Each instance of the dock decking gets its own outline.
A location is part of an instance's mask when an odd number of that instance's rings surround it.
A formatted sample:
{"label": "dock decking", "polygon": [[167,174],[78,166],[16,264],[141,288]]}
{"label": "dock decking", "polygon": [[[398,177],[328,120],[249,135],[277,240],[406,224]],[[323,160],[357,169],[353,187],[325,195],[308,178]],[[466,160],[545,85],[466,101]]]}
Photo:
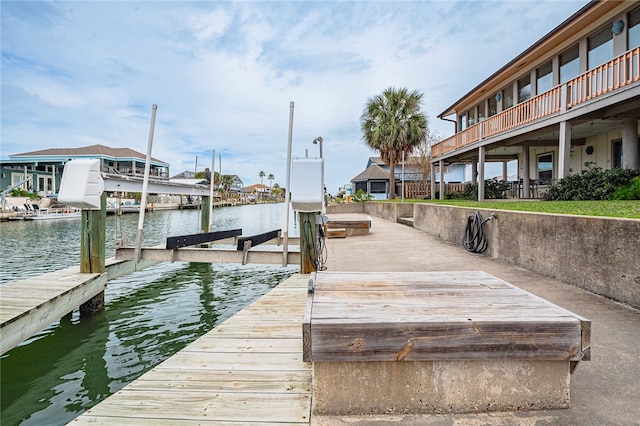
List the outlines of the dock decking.
{"label": "dock decking", "polygon": [[99,424],[180,424],[266,424],[291,425],[309,424],[311,409],[311,364],[302,361],[302,336],[301,323],[306,301],[308,275],[295,274],[265,295],[132,383],[74,420],[72,425]]}

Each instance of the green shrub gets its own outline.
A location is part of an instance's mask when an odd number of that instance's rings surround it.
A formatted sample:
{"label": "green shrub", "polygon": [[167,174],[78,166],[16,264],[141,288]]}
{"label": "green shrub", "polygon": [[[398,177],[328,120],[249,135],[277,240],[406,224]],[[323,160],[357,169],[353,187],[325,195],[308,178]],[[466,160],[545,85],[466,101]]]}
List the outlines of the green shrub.
{"label": "green shrub", "polygon": [[563,179],[558,180],[555,184],[550,187],[548,193],[542,198],[546,200],[569,201],[573,200],[577,201],[586,200],[610,200],[618,188],[630,185],[632,181],[635,177],[640,176],[640,169],[635,169],[617,168],[609,170],[604,170],[600,167],[593,165],[593,163],[586,163],[587,168],[576,174],[570,175]]}
{"label": "green shrub", "polygon": [[637,176],[627,185],[620,186],[616,189],[611,198],[614,200],[640,200],[640,176]]}
{"label": "green shrub", "polygon": [[353,202],[358,202],[369,201],[373,199],[373,196],[370,194],[361,189],[359,189],[353,197]]}
{"label": "green shrub", "polygon": [[38,194],[21,189],[14,189],[11,191],[11,195],[15,197],[26,197],[30,199],[39,199],[41,198]]}

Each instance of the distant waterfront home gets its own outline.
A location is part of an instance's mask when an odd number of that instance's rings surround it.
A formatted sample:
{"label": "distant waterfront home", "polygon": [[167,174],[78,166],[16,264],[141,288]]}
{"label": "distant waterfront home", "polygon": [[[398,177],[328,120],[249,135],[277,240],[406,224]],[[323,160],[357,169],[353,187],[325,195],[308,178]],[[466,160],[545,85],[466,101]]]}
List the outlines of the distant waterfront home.
{"label": "distant waterfront home", "polygon": [[[59,186],[63,168],[66,163],[73,159],[99,159],[101,163],[101,170],[106,173],[143,177],[146,157],[145,155],[129,148],[112,148],[101,145],[93,145],[79,148],[55,148],[17,154],[9,155],[9,160],[0,160],[1,176],[0,185],[3,189],[17,184],[29,178],[28,182],[21,185],[21,189],[32,190],[39,193],[56,193]],[[150,173],[154,178],[169,179],[169,164],[153,157],[151,161]]]}
{"label": "distant waterfront home", "polygon": [[252,185],[245,186],[242,190],[243,195],[250,199],[262,199],[267,198],[270,193],[271,195],[271,189],[269,186],[262,184],[256,184]]}
{"label": "distant waterfront home", "polygon": [[[455,135],[432,146],[432,165],[442,167],[453,164],[471,164],[473,181],[485,179],[484,163],[517,161],[518,178],[523,188],[523,197],[529,198],[532,182],[544,184],[583,170],[586,163],[609,169],[618,167],[637,168],[640,162],[638,143],[638,119],[640,115],[640,1],[592,1],[442,112],[438,117],[455,123]],[[440,198],[445,196],[441,183]],[[480,200],[484,198],[482,189],[478,195]]]}
{"label": "distant waterfront home", "polygon": [[[359,189],[371,195],[375,199],[388,199],[390,191],[390,167],[384,163],[380,157],[369,157],[365,170],[350,180],[353,186],[353,193],[357,193]],[[405,191],[406,193],[409,185],[425,185],[428,183],[423,181],[423,173],[421,167],[417,164],[415,158],[409,157],[405,161],[403,174],[403,166],[402,162],[396,165],[395,172],[396,194],[401,197],[402,191],[402,183],[405,182]],[[464,164],[455,164],[445,168],[444,177],[444,183],[461,183],[470,181],[469,168]],[[440,181],[440,175],[437,170],[433,179]],[[409,198],[414,198],[408,194],[404,194]]]}

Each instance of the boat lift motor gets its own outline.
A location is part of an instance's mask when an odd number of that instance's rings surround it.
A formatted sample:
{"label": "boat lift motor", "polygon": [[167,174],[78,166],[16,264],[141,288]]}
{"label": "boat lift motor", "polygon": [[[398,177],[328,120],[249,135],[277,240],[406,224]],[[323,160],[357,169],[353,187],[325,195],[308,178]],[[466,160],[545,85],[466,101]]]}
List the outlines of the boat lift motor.
{"label": "boat lift motor", "polygon": [[104,181],[101,176],[99,159],[75,159],[66,163],[63,170],[58,196],[58,201],[62,204],[69,205],[80,209],[101,210],[101,197],[105,187]]}
{"label": "boat lift motor", "polygon": [[295,158],[292,160],[291,181],[291,204],[294,211],[306,213],[321,212],[323,208],[324,192],[324,159],[320,158]]}

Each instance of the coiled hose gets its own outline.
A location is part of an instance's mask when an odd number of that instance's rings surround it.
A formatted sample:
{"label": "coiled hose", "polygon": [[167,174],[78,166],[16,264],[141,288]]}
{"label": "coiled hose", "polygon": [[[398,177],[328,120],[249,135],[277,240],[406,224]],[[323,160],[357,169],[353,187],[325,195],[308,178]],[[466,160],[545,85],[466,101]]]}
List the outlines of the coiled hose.
{"label": "coiled hose", "polygon": [[493,215],[483,220],[477,211],[468,217],[464,235],[463,236],[463,245],[469,252],[478,253],[483,253],[487,248],[488,244],[483,228],[484,223],[492,219]]}

